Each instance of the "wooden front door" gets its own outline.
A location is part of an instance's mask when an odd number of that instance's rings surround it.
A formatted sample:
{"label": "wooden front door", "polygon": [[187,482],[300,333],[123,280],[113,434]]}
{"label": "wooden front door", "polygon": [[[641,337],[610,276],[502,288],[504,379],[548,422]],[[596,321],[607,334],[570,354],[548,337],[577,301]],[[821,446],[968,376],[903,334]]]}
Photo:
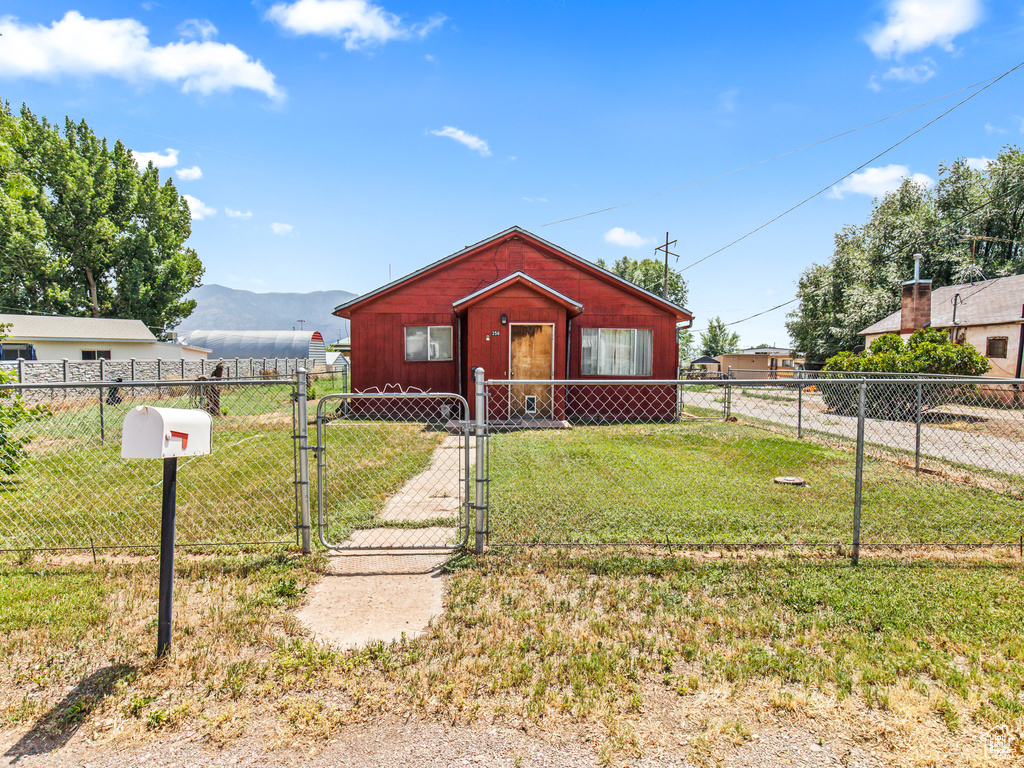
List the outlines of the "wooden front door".
{"label": "wooden front door", "polygon": [[[554,344],[554,324],[511,324],[510,329],[510,380],[549,380],[553,378]],[[523,384],[511,386],[510,399],[510,414],[512,418],[534,419],[552,419],[552,385]]]}

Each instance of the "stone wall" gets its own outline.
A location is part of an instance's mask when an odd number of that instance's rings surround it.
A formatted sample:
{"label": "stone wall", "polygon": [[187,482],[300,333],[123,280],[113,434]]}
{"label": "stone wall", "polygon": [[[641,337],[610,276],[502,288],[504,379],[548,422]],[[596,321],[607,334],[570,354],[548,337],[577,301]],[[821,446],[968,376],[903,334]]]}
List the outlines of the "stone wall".
{"label": "stone wall", "polygon": [[[0,363],[0,367],[16,373],[18,383],[39,384],[59,382],[113,382],[119,379],[125,382],[140,381],[193,380],[203,376],[210,376],[219,361],[214,360],[132,360],[70,361],[21,361]],[[224,360],[223,378],[264,378],[267,372],[276,371],[278,375],[291,376],[299,367],[311,371],[312,361],[307,359],[266,358],[262,359],[236,359]]]}

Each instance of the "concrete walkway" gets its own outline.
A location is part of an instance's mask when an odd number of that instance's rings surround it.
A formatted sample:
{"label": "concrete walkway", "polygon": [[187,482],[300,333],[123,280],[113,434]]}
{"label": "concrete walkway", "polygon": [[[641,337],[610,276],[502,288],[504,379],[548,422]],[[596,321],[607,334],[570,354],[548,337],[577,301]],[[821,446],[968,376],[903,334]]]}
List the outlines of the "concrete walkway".
{"label": "concrete walkway", "polygon": [[[443,611],[444,584],[441,566],[451,553],[450,546],[460,538],[457,527],[435,526],[357,530],[341,545],[352,549],[330,551],[327,569],[322,579],[310,589],[308,601],[297,613],[297,617],[315,636],[340,648],[360,647],[372,641],[390,642],[404,637],[412,639],[427,630],[430,620]],[[459,478],[464,478],[461,440],[459,436],[446,436],[433,453],[428,467],[408,481],[386,501],[380,516],[383,520],[414,523],[458,518],[463,497]],[[371,548],[387,547],[393,550],[382,552]],[[474,457],[471,444],[470,461]]]}

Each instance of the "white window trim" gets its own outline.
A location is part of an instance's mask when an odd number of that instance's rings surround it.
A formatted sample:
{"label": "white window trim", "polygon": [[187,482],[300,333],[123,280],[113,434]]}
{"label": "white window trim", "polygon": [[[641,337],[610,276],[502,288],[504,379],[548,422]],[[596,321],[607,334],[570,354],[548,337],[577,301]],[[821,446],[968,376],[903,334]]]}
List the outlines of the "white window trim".
{"label": "white window trim", "polygon": [[[404,362],[450,362],[454,360],[454,343],[455,343],[453,326],[449,325],[407,325],[403,327],[403,336],[405,349]],[[427,358],[424,360],[413,360],[408,357],[408,328],[427,328]],[[452,351],[452,355],[446,358],[430,358],[430,352],[431,348],[430,341],[431,331],[435,329],[443,329],[447,329],[451,333]]]}
{"label": "white window trim", "polygon": [[[601,365],[600,354],[600,332],[605,331],[632,331],[634,335],[632,368],[634,373],[625,375],[632,377],[653,377],[654,349],[654,331],[650,328],[601,327],[588,327],[581,329],[581,349],[582,347],[582,334],[584,330],[598,330],[598,344],[592,353],[596,359],[596,365],[597,373],[583,374],[582,369],[582,355],[581,359],[581,375],[592,376],[607,376],[612,374],[600,374]],[[641,331],[651,331],[651,373],[636,373],[639,348],[637,341],[637,334]]]}

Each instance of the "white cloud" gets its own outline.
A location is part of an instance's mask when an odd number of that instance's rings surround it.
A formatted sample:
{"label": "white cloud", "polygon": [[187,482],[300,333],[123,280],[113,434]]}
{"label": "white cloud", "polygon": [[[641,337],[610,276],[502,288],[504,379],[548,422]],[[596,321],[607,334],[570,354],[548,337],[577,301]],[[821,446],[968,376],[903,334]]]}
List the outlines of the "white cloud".
{"label": "white cloud", "polygon": [[191,195],[186,194],[182,197],[188,202],[192,220],[201,220],[216,214],[216,209],[208,206],[198,199]]}
{"label": "white cloud", "polygon": [[968,157],[964,159],[967,166],[977,171],[984,172],[993,161],[991,158],[984,157],[976,158]]}
{"label": "white cloud", "polygon": [[533,203],[547,203],[549,199],[541,197],[534,198],[526,197],[521,198],[526,202]]}
{"label": "white cloud", "polygon": [[285,223],[273,222],[270,227],[274,234],[281,235],[286,235],[293,230],[293,226]]}
{"label": "white cloud", "polygon": [[913,66],[906,66],[892,67],[882,75],[883,79],[910,82],[917,84],[925,82],[935,76],[934,61],[926,58],[923,62]]}
{"label": "white cloud", "polygon": [[1004,134],[1007,132],[1006,129],[1000,128],[994,125],[989,122],[984,125],[986,133],[990,135],[995,134]]}
{"label": "white cloud", "polygon": [[218,31],[215,25],[210,21],[206,19],[188,19],[176,28],[180,36],[185,39],[192,39],[209,40],[215,38]]}
{"label": "white cloud", "polygon": [[885,24],[866,36],[865,40],[878,58],[895,58],[936,45],[952,51],[952,40],[958,35],[971,29],[981,21],[981,0],[889,0],[887,18]]}
{"label": "white cloud", "polygon": [[908,168],[903,165],[892,164],[882,167],[868,168],[861,172],[852,174],[840,183],[832,187],[828,197],[842,199],[846,193],[862,194],[874,197],[879,197],[898,188],[904,179],[908,177],[921,184],[929,186],[935,183],[931,178],[924,174],[919,173],[911,175]]}
{"label": "white cloud", "polygon": [[621,227],[615,227],[604,234],[604,240],[609,243],[625,247],[637,248],[646,244],[650,241],[642,237],[635,231],[629,231],[625,230]]}
{"label": "white cloud", "polygon": [[199,180],[203,176],[201,169],[197,166],[193,166],[189,168],[183,168],[175,171],[175,173],[181,180],[188,181]]}
{"label": "white cloud", "polygon": [[739,89],[733,88],[719,94],[718,98],[721,109],[728,113],[736,112]]}
{"label": "white cloud", "polygon": [[179,151],[171,148],[164,149],[164,154],[157,152],[141,152],[133,151],[133,156],[137,166],[140,170],[145,170],[149,162],[153,163],[155,167],[160,168],[172,167],[177,165]]}
{"label": "white cloud", "polygon": [[439,130],[433,130],[429,131],[432,135],[452,138],[454,140],[473,150],[477,151],[483,157],[487,157],[492,154],[486,141],[474,135],[451,126],[446,126]]}
{"label": "white cloud", "polygon": [[[23,25],[13,16],[0,17],[0,33],[4,42],[0,49],[0,78],[28,77],[38,79],[53,79],[63,75],[82,77],[104,75],[135,83],[158,81],[180,84],[183,93],[199,92],[204,95],[236,88],[246,88],[259,91],[274,99],[283,98],[283,91],[276,85],[274,75],[260,63],[235,46],[204,39],[200,40],[183,38],[163,46],[154,46],[149,40],[147,28],[135,19],[102,19],[86,18],[76,11],[68,11],[63,18],[47,27],[42,25]],[[212,34],[216,31],[212,24],[195,21],[186,23],[188,35]]]}
{"label": "white cloud", "polygon": [[235,218],[240,218],[247,219],[252,216],[252,211],[244,211],[236,210],[226,207],[225,212],[228,217]]}
{"label": "white cloud", "polygon": [[404,40],[416,37],[423,38],[442,25],[446,19],[442,16],[435,16],[423,23],[406,26],[399,16],[365,0],[298,0],[292,3],[276,3],[267,12],[266,17],[294,34],[314,34],[343,38],[346,50],[355,50],[385,43],[391,40]]}

